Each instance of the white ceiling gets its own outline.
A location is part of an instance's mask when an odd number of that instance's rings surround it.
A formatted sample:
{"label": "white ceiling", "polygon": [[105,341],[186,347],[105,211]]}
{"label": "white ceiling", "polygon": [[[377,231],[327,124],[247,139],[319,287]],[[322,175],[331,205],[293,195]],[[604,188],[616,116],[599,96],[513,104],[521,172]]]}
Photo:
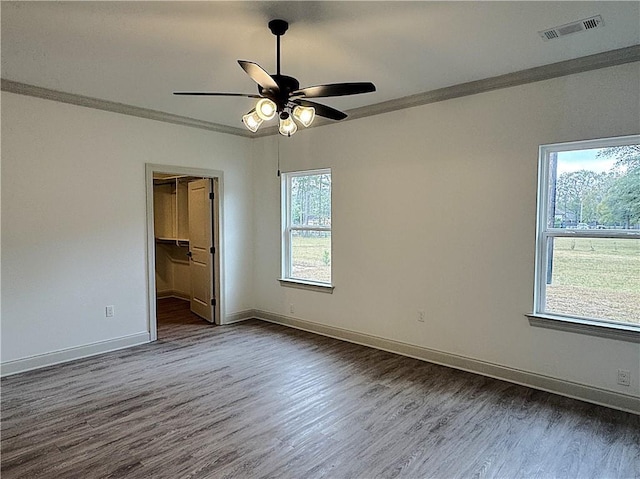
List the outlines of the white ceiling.
{"label": "white ceiling", "polygon": [[[348,81],[372,81],[377,87],[377,93],[319,100],[333,107],[346,110],[444,87],[615,49],[640,44],[640,1],[562,2],[426,2],[345,2],[333,1],[311,2],[93,2],[1,2],[1,78],[47,88],[152,109],[241,128],[240,116],[252,108],[253,101],[247,98],[175,97],[172,90],[197,90],[256,93],[256,86],[237,64],[236,59],[253,60],[273,74],[275,70],[275,38],[266,26],[270,19],[281,18],[290,22],[289,30],[282,39],[282,73],[298,78],[302,86]],[[603,16],[605,27],[544,42],[537,32],[596,15]]]}

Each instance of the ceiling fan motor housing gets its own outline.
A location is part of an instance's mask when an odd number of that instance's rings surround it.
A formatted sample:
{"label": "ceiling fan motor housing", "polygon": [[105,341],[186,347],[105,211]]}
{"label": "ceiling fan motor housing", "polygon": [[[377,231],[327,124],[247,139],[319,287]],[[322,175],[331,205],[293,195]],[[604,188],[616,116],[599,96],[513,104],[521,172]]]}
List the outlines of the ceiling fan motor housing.
{"label": "ceiling fan motor housing", "polygon": [[284,75],[276,75],[270,75],[277,84],[279,88],[279,92],[275,92],[269,89],[265,89],[258,84],[258,90],[259,94],[271,99],[278,105],[278,111],[282,111],[288,103],[290,95],[293,92],[299,90],[300,85],[298,80],[292,77]]}

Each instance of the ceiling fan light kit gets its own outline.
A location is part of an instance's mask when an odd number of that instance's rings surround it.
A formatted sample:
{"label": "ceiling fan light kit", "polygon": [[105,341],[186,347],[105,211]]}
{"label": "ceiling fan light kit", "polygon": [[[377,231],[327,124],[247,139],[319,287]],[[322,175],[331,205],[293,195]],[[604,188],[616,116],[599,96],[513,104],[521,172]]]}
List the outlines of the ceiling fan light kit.
{"label": "ceiling fan light kit", "polygon": [[306,107],[297,105],[293,111],[293,117],[301,123],[305,127],[310,126],[313,121],[315,117],[315,109],[312,107]]}
{"label": "ceiling fan light kit", "polygon": [[289,137],[294,134],[297,130],[297,124],[293,120],[292,116],[287,112],[283,112],[280,117],[279,128],[279,132],[283,135]]}
{"label": "ceiling fan light kit", "polygon": [[255,109],[250,112],[242,117],[242,121],[249,130],[253,132],[256,132],[264,120],[260,117]]}
{"label": "ceiling fan light kit", "polygon": [[203,92],[173,92],[176,95],[219,96],[234,96],[254,98],[258,98],[255,108],[242,117],[242,122],[250,131],[255,132],[259,129],[263,122],[271,120],[277,115],[279,119],[279,132],[283,135],[289,137],[297,131],[298,127],[294,119],[298,121],[302,126],[307,127],[311,125],[316,115],[338,121],[346,118],[347,114],[334,108],[307,100],[307,98],[314,98],[351,95],[372,92],[376,91],[375,84],[368,82],[327,84],[309,87],[300,89],[298,79],[280,74],[280,37],[287,31],[289,24],[284,20],[276,19],[269,22],[269,28],[276,37],[276,61],[277,73],[271,75],[256,63],[238,59],[239,66],[258,84],[258,94]]}
{"label": "ceiling fan light kit", "polygon": [[258,115],[262,120],[267,121],[271,120],[275,116],[277,112],[277,106],[274,102],[267,98],[263,98],[257,102],[256,107],[256,111]]}

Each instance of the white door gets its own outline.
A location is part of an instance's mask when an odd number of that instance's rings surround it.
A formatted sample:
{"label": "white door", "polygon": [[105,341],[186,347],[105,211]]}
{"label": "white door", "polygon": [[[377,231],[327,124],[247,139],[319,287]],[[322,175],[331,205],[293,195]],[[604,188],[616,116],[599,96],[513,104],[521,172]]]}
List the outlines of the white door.
{"label": "white door", "polygon": [[188,207],[189,215],[190,267],[191,288],[190,297],[191,311],[210,322],[215,322],[214,308],[215,300],[213,293],[213,275],[212,200],[211,195],[212,191],[210,178],[188,182]]}

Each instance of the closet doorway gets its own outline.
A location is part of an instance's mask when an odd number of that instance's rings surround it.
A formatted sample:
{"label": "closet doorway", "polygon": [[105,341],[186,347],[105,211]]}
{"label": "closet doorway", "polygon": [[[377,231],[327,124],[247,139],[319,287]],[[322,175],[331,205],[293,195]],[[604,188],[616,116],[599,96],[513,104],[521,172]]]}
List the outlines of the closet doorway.
{"label": "closet doorway", "polygon": [[157,339],[158,300],[172,298],[171,303],[184,301],[193,314],[210,323],[222,324],[221,272],[221,206],[222,174],[218,171],[160,165],[147,165],[147,206],[149,313],[149,332],[151,341]]}

